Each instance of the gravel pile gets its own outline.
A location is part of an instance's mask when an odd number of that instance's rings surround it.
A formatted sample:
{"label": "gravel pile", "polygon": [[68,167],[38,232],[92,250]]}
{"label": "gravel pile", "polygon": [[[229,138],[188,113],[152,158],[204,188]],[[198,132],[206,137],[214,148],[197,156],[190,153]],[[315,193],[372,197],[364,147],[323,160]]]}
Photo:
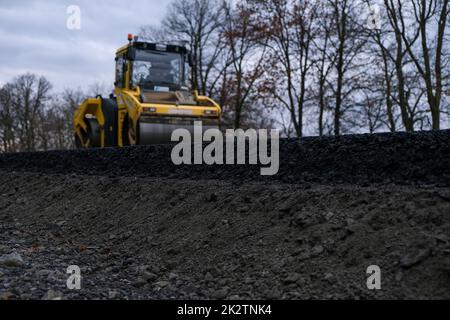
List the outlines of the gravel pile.
{"label": "gravel pile", "polygon": [[7,154],[0,155],[0,169],[20,171],[69,174],[70,173],[115,176],[140,176],[165,177],[179,179],[209,179],[232,180],[243,183],[254,181],[270,182],[301,183],[309,182],[367,184],[383,182],[401,184],[434,184],[440,186],[450,186],[450,131],[362,135],[352,135],[336,137],[294,139],[281,139],[280,144],[280,168],[278,174],[271,176],[261,176],[259,165],[185,165],[177,166],[172,163],[170,156],[173,145],[157,145],[136,147],[99,149]]}
{"label": "gravel pile", "polygon": [[[280,174],[270,177],[261,177],[257,168],[250,166],[173,166],[169,160],[170,146],[152,146],[133,148],[0,155],[0,299],[287,299],[450,298],[450,242],[449,132],[368,135],[281,141]],[[377,264],[381,269],[381,290],[369,290],[366,285],[366,268]],[[66,285],[69,265],[80,266],[82,279],[80,290],[69,290]]]}

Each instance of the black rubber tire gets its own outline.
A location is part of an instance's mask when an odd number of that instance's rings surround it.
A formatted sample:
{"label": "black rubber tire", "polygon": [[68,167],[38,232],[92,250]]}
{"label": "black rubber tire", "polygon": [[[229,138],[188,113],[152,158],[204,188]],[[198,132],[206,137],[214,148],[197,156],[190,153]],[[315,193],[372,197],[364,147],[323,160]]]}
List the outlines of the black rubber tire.
{"label": "black rubber tire", "polygon": [[127,146],[130,145],[128,133],[129,123],[128,116],[126,116],[123,122],[122,129],[122,144],[123,146]]}
{"label": "black rubber tire", "polygon": [[136,132],[136,145],[140,145],[140,121],[138,120],[135,130]]}

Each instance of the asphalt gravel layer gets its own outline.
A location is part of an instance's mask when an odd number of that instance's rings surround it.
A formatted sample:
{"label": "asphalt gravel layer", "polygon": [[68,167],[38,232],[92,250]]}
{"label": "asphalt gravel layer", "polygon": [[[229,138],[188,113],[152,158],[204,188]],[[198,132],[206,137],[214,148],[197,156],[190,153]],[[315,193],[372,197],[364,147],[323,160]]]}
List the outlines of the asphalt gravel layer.
{"label": "asphalt gravel layer", "polygon": [[[286,139],[280,141],[280,170],[275,176],[261,176],[257,165],[173,165],[170,159],[171,145],[161,145],[106,149],[7,154],[0,155],[0,299],[333,299],[411,299],[450,298],[450,131],[345,136],[320,138]],[[81,290],[71,290],[66,287],[68,265],[78,265],[81,270]],[[368,290],[366,269],[371,265],[378,265],[381,271],[381,290]]]}

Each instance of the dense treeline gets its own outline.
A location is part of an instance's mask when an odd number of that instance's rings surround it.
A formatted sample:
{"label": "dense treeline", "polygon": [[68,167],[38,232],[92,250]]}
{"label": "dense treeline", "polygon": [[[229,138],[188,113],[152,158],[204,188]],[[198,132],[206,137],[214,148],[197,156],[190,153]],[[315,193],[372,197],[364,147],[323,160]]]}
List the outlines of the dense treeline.
{"label": "dense treeline", "polygon": [[[159,26],[142,26],[139,36],[149,41],[168,42],[178,41],[185,43],[191,51],[194,63],[191,74],[192,87],[218,101],[224,109],[223,127],[235,127],[280,128],[285,136],[344,134],[356,132],[407,131],[448,128],[450,124],[450,30],[449,25],[450,7],[449,0],[249,0],[234,1],[212,0],[174,0],[169,6],[167,15]],[[71,113],[85,94],[72,90],[56,95],[50,93],[51,85],[43,78],[26,74],[0,88],[0,129],[1,149],[11,151],[72,147]]]}
{"label": "dense treeline", "polygon": [[12,152],[23,151],[31,151],[74,148],[74,135],[72,119],[73,113],[80,103],[88,96],[95,96],[99,94],[108,92],[105,85],[97,83],[90,85],[86,93],[79,89],[67,89],[60,93],[51,92],[52,84],[44,77],[28,73],[17,77],[0,88],[0,151]]}

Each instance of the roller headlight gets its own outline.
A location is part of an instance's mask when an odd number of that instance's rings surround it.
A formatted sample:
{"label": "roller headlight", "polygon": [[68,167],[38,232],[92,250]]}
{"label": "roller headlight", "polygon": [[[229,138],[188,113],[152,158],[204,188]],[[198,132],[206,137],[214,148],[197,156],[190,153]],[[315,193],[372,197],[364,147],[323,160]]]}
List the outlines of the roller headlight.
{"label": "roller headlight", "polygon": [[203,112],[205,116],[217,116],[218,113],[217,110],[204,110],[204,112]]}

